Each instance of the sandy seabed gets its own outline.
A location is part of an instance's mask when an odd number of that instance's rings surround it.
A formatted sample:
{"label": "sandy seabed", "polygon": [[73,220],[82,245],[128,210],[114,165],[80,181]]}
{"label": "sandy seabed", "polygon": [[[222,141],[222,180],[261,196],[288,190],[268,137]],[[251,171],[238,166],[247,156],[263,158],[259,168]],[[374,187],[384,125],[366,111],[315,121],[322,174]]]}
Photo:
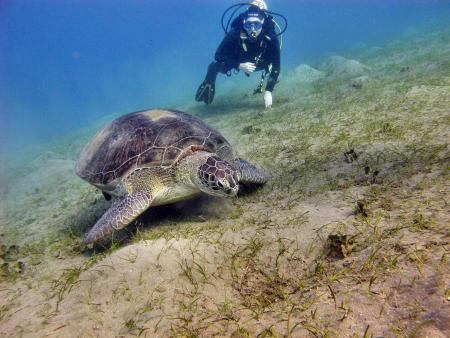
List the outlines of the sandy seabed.
{"label": "sandy seabed", "polygon": [[258,164],[270,173],[272,179],[260,190],[248,192],[233,200],[200,197],[170,206],[152,208],[106,248],[88,252],[82,243],[83,235],[110,205],[100,193],[74,175],[74,164],[80,150],[105,120],[55,142],[21,151],[16,164],[1,171],[0,248],[0,337],[223,337],[450,337],[449,203],[450,77],[450,30],[443,27],[410,34],[380,46],[359,46],[343,55],[330,57],[317,65],[302,65],[283,75],[275,91],[273,108],[264,111],[262,97],[251,95],[252,89],[241,89],[220,94],[213,105],[206,107],[191,103],[175,108],[198,115],[225,135],[240,156]]}

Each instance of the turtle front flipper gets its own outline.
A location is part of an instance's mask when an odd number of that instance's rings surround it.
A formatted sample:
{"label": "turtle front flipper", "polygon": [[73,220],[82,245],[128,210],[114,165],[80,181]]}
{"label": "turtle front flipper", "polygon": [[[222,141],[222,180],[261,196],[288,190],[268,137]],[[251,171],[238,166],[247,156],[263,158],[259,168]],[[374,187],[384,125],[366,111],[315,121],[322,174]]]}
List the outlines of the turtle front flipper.
{"label": "turtle front flipper", "polygon": [[111,206],[97,222],[89,232],[85,238],[85,242],[91,249],[95,243],[116,231],[122,229],[134,220],[150,206],[152,201],[152,197],[150,193],[142,191],[138,191],[115,201]]}
{"label": "turtle front flipper", "polygon": [[239,158],[240,159],[235,160],[234,164],[235,168],[239,171],[240,175],[239,183],[260,184],[264,184],[269,180],[269,176],[267,175],[261,170],[254,165],[247,161]]}

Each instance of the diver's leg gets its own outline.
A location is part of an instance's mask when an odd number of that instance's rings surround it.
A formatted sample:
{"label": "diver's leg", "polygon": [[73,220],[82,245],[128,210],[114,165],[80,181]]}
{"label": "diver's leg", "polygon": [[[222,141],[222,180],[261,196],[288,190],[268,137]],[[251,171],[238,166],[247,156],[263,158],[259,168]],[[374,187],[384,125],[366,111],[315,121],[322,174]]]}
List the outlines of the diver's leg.
{"label": "diver's leg", "polygon": [[215,61],[213,61],[208,67],[207,73],[205,77],[205,81],[211,83],[215,83],[217,75],[219,72],[221,68],[221,66],[219,62]]}
{"label": "diver's leg", "polygon": [[195,97],[196,101],[202,101],[207,104],[211,104],[214,98],[215,92],[215,84],[218,73],[227,73],[226,65],[220,62],[214,61],[208,66],[208,70],[204,80],[198,89]]}

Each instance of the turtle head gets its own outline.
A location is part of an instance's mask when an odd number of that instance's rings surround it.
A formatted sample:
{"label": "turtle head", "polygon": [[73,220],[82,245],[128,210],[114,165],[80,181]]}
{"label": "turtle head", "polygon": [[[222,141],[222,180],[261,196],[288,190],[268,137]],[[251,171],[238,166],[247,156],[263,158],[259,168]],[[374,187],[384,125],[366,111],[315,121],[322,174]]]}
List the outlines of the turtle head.
{"label": "turtle head", "polygon": [[212,155],[204,158],[204,159],[198,168],[196,182],[197,180],[198,185],[202,191],[208,194],[223,197],[234,197],[238,193],[239,187],[239,173],[232,165],[215,155],[211,154]]}

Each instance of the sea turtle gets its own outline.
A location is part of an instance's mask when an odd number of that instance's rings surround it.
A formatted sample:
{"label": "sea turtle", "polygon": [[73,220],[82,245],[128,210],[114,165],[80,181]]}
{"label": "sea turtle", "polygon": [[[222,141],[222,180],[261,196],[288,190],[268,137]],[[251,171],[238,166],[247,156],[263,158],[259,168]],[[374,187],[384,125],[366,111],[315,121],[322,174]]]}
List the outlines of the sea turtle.
{"label": "sea turtle", "polygon": [[97,133],[82,151],[76,165],[76,174],[102,191],[107,200],[113,195],[118,197],[88,233],[84,241],[90,248],[97,242],[116,231],[125,227],[151,206],[161,205],[183,200],[202,192],[215,196],[232,197],[236,195],[239,189],[239,183],[263,184],[268,180],[268,176],[254,165],[240,158],[236,158],[229,142],[216,130],[198,118],[183,112],[174,110],[154,109],[126,114],[112,121]]}

